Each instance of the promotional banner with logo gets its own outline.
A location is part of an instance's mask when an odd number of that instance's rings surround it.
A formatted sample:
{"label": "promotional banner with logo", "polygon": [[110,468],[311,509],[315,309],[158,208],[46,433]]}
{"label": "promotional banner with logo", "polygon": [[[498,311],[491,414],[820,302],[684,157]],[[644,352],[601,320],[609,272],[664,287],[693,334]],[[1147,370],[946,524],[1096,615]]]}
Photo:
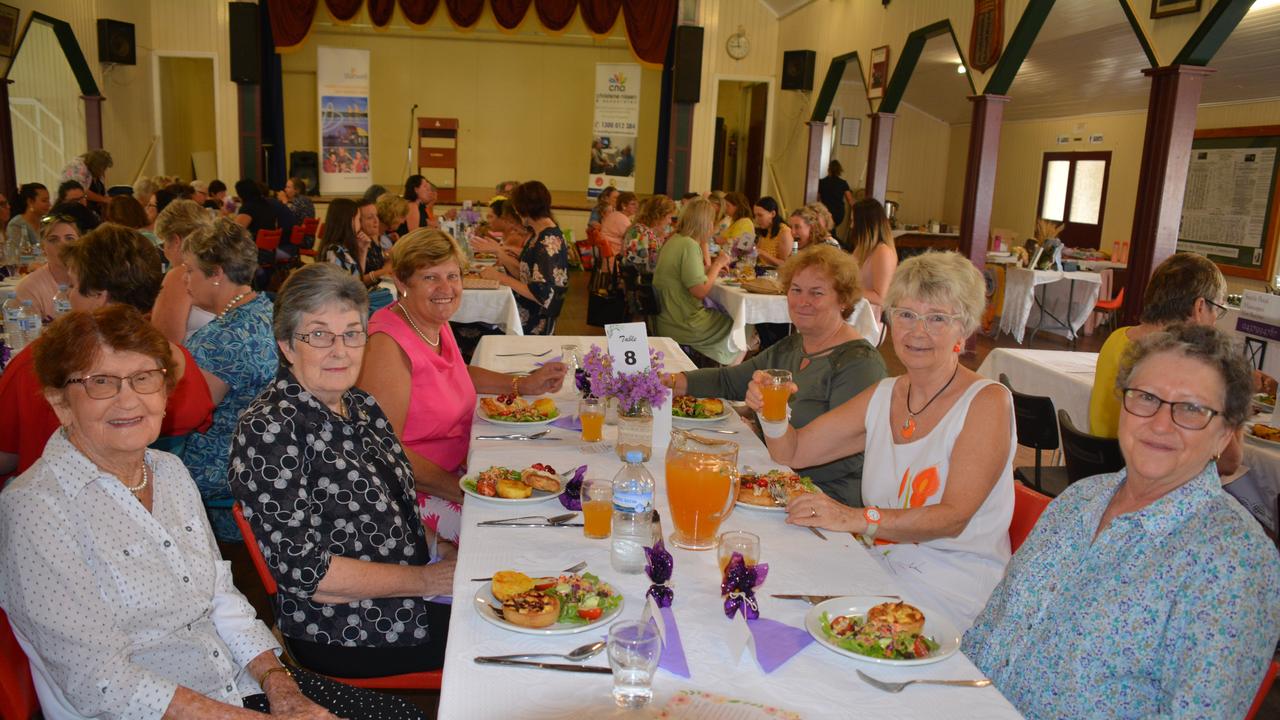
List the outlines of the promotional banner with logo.
{"label": "promotional banner with logo", "polygon": [[320,141],[320,186],[325,194],[362,193],[371,183],[371,163],[369,135],[369,50],[332,48],[322,46],[317,48],[317,70]]}
{"label": "promotional banner with logo", "polygon": [[621,190],[633,191],[635,183],[636,151],[635,145],[638,132],[640,97],[640,66],[636,64],[596,64],[595,104],[588,186],[588,195],[595,198],[603,188],[611,185]]}

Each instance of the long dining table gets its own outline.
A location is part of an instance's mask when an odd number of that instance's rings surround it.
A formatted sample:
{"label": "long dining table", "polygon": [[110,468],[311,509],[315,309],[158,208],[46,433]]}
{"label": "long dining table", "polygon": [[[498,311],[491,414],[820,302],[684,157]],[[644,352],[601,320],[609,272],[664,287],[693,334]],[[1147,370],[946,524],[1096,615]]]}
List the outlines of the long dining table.
{"label": "long dining table", "polygon": [[[528,515],[555,515],[566,511],[557,500],[507,507],[498,502],[468,497],[464,502],[439,718],[452,718],[685,717],[677,706],[682,691],[702,691],[791,711],[804,718],[885,717],[904,718],[1015,718],[1020,716],[993,686],[979,689],[915,686],[900,694],[883,693],[858,679],[856,669],[890,682],[919,678],[976,679],[983,675],[959,652],[937,663],[913,668],[884,667],[839,655],[814,642],[769,675],[763,672],[749,649],[736,662],[730,655],[731,622],[725,616],[719,590],[720,575],[715,551],[686,551],[667,544],[674,557],[674,612],[691,675],[687,680],[660,668],[653,682],[655,699],[644,711],[620,711],[613,706],[610,676],[475,664],[476,656],[536,652],[562,653],[608,635],[604,622],[575,635],[546,637],[518,633],[495,626],[480,616],[474,599],[487,585],[473,580],[509,568],[537,575],[553,574],[580,561],[623,593],[624,605],[616,619],[639,619],[650,582],[644,574],[624,575],[610,568],[610,542],[585,538],[580,527],[533,528],[479,527],[478,522]],[[737,507],[725,521],[721,530],[748,530],[761,536],[761,562],[769,563],[768,579],[757,592],[762,616],[802,629],[807,603],[771,598],[769,593],[896,594],[902,591],[861,544],[847,534],[826,532],[826,541],[798,526],[788,526],[781,512]],[[467,467],[474,472],[498,465],[519,469],[540,461],[563,473],[585,463],[588,477],[609,479],[622,467],[611,444],[615,428],[605,427],[605,444],[583,445],[578,432],[554,427],[545,439],[522,441],[475,440],[475,436],[511,430],[476,419]],[[525,372],[554,357],[568,343],[584,351],[604,337],[485,336],[475,351],[473,364],[502,372]],[[725,436],[740,443],[739,466],[763,470],[776,467],[763,444],[736,414],[710,426],[735,433]],[[656,479],[655,501],[666,535],[670,530],[662,447],[656,447],[647,467]],[[665,370],[692,370],[693,364],[669,338],[650,338],[650,345],[664,352]],[[576,413],[571,389],[554,396],[563,414]],[[585,664],[607,668],[603,653]]]}

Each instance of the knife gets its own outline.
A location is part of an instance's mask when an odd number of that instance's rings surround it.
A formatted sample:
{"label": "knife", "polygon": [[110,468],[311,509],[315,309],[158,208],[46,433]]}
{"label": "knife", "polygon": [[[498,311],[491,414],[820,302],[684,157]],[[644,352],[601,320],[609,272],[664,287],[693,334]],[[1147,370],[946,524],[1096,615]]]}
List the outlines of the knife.
{"label": "knife", "polygon": [[897,595],[879,594],[853,593],[847,595],[827,595],[805,594],[773,594],[770,596],[778,599],[799,600],[804,600],[813,605],[833,599],[844,597],[875,597],[901,600],[901,597]]}
{"label": "knife", "polygon": [[472,439],[479,440],[516,440],[531,441],[535,440],[556,441],[562,440],[563,438],[551,436],[545,436],[536,438],[520,435],[492,435],[488,436],[477,436]]}
{"label": "knife", "polygon": [[477,523],[477,527],[503,527],[526,528],[561,527],[584,527],[584,523],[558,523],[554,524],[546,523],[516,523],[508,522],[496,523],[492,522],[486,523]]}
{"label": "knife", "polygon": [[507,659],[499,657],[482,657],[473,658],[477,664],[485,664],[502,665],[572,672],[602,674],[613,674],[610,668],[562,663],[552,663]]}

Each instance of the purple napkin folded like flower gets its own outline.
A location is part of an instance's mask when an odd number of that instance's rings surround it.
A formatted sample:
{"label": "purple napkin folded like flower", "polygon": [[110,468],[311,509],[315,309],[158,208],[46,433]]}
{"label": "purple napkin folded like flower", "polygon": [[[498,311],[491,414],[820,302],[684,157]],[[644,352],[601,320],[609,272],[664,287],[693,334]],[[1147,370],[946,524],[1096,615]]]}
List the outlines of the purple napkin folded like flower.
{"label": "purple napkin folded like flower", "polygon": [[581,465],[574,472],[573,476],[565,485],[564,490],[559,497],[559,501],[567,509],[575,511],[582,511],[580,495],[581,491],[581,485],[587,469],[587,465]]}
{"label": "purple napkin folded like flower", "polygon": [[669,608],[673,600],[674,594],[672,589],[666,584],[672,576],[674,561],[673,557],[665,548],[663,541],[659,539],[654,546],[645,548],[647,563],[645,567],[646,573],[653,583],[648,590],[646,595],[653,598],[659,608]]}
{"label": "purple napkin folded like flower", "polygon": [[573,431],[582,431],[582,426],[579,415],[564,415],[550,422],[551,426]]}
{"label": "purple napkin folded like flower", "polygon": [[753,590],[763,584],[767,576],[768,568],[767,563],[760,563],[749,567],[741,553],[734,552],[725,570],[721,588],[724,599],[724,608],[726,616],[732,619],[737,612],[741,611],[746,619],[753,620],[759,617],[758,603]]}

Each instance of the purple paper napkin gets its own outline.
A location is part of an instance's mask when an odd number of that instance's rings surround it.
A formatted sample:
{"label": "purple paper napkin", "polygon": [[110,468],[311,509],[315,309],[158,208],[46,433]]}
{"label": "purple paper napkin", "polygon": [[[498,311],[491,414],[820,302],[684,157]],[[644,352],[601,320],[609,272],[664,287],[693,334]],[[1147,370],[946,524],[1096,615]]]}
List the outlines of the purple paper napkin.
{"label": "purple paper napkin", "polygon": [[557,356],[541,361],[535,362],[533,366],[539,368],[549,363],[558,362],[562,361],[562,355],[557,355]]}
{"label": "purple paper napkin", "polygon": [[764,673],[771,673],[780,667],[815,640],[805,629],[796,628],[774,620],[763,618],[756,618],[746,622],[753,636],[757,660]]}
{"label": "purple paper napkin", "polygon": [[550,425],[555,427],[573,431],[582,431],[582,424],[578,415],[564,415],[552,421]]}
{"label": "purple paper napkin", "polygon": [[658,609],[662,616],[665,633],[665,638],[658,664],[661,668],[680,677],[689,679],[691,675],[672,608],[668,606]]}

